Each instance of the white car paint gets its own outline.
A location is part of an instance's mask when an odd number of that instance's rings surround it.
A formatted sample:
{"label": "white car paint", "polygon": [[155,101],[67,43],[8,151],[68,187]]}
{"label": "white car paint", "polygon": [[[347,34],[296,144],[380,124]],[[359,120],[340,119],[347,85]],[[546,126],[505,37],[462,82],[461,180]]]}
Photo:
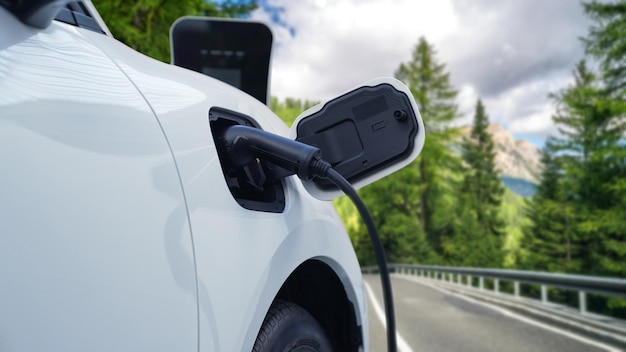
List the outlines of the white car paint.
{"label": "white car paint", "polygon": [[108,36],[55,21],[44,31],[27,27],[0,6],[0,222],[0,351],[250,351],[271,302],[291,272],[308,259],[318,259],[329,265],[339,277],[354,308],[367,347],[366,301],[359,266],[348,238],[331,203],[315,200],[295,177],[285,179],[286,210],[278,214],[246,210],[237,204],[226,187],[209,127],[208,110],[215,105],[254,117],[263,129],[287,136],[290,131],[268,108],[240,91],[203,75],[149,59]]}

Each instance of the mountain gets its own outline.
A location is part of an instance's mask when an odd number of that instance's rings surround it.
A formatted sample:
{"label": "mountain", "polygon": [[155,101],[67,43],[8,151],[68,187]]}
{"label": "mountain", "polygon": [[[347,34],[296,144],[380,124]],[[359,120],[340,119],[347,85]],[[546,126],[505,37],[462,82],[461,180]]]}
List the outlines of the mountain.
{"label": "mountain", "polygon": [[[494,142],[496,154],[495,161],[496,169],[500,172],[505,185],[516,193],[526,197],[534,194],[534,186],[538,183],[538,179],[541,169],[541,150],[533,144],[525,140],[515,140],[511,131],[505,129],[499,124],[493,124],[488,127],[487,131],[491,134]],[[463,137],[469,137],[471,131],[471,127],[462,127],[459,134]]]}
{"label": "mountain", "polygon": [[511,190],[515,193],[523,197],[529,197],[534,195],[536,191],[536,184],[532,182],[523,179],[515,178],[507,176],[501,176],[501,178],[503,185]]}

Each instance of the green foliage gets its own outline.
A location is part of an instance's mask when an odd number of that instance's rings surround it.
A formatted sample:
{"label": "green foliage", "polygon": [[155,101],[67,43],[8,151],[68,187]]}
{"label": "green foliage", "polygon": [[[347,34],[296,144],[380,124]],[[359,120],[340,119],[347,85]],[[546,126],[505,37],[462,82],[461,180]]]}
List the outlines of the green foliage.
{"label": "green foliage", "polygon": [[[600,76],[591,71],[585,62],[581,60],[574,72],[575,84],[551,96],[557,102],[557,112],[552,118],[559,128],[560,136],[549,140],[543,152],[544,170],[535,196],[528,205],[528,214],[531,224],[525,228],[524,246],[526,255],[523,262],[527,269],[555,272],[577,273],[626,278],[626,124],[623,97],[615,94],[619,87],[615,85],[616,80],[607,76],[613,71],[603,66]],[[590,299],[591,310],[622,312],[622,317],[626,315],[626,301],[614,299]],[[587,46],[598,49],[598,45],[587,38]],[[600,27],[611,28],[611,23],[603,22]],[[597,39],[592,32],[591,38]]]}
{"label": "green foliage", "polygon": [[[600,274],[626,277],[626,116],[626,0],[617,0],[609,2],[594,1],[583,4],[585,11],[594,22],[587,37],[584,41],[587,53],[600,62],[600,77],[602,84],[598,87],[599,92],[590,102],[596,112],[592,117],[601,123],[598,129],[602,136],[593,147],[594,151],[589,157],[588,167],[589,175],[586,179],[594,181],[592,192],[599,191],[593,198],[590,209],[591,218],[581,224],[584,230],[591,236],[597,234],[593,242],[591,263],[598,265],[594,271]],[[626,307],[622,300],[617,306]]]}
{"label": "green foliage", "polygon": [[584,10],[594,22],[590,29],[589,36],[583,40],[588,54],[589,54],[600,61],[603,74],[607,89],[619,96],[621,91],[622,101],[623,99],[623,92],[626,86],[626,1],[622,0],[607,2],[600,2],[596,0],[583,4]]}
{"label": "green foliage", "polygon": [[[524,264],[528,269],[589,274],[626,278],[626,104],[625,100],[626,76],[626,1],[620,1],[602,2],[593,1],[583,4],[585,11],[594,22],[587,38],[582,39],[586,50],[600,65],[598,73],[593,72],[583,60],[578,64],[574,72],[575,84],[551,96],[557,102],[557,112],[553,119],[559,128],[561,136],[550,140],[543,152],[545,167],[537,193],[528,206],[528,214],[531,224],[525,227],[524,250]],[[589,301],[591,309],[607,312],[611,311],[626,317],[626,300],[596,298]]]}
{"label": "green foliage", "polygon": [[500,267],[503,263],[503,254],[502,247],[504,238],[505,224],[501,217],[501,204],[504,191],[501,181],[495,169],[495,157],[494,144],[491,136],[487,131],[489,121],[484,109],[482,102],[478,100],[470,137],[465,139],[462,144],[462,153],[465,166],[462,187],[459,193],[460,217],[460,226],[456,226],[453,237],[449,239],[452,243],[446,243],[444,254],[447,260],[455,265],[481,267]]}
{"label": "green foliage", "polygon": [[[360,190],[360,195],[374,218],[389,260],[393,262],[420,263],[431,263],[435,260],[434,253],[427,241],[424,233],[421,229],[417,212],[419,208],[419,189],[414,182],[418,173],[418,169],[412,165],[401,170]],[[370,245],[366,245],[362,249],[369,251],[365,253],[360,251],[356,252],[369,261],[363,264],[374,264]],[[356,236],[361,240],[369,240],[365,227],[361,226]]]}
{"label": "green foliage", "polygon": [[299,99],[287,98],[282,102],[276,97],[270,97],[270,109],[275,113],[290,127],[295,120],[302,112],[319,103],[320,102],[305,100],[303,101]]}
{"label": "green foliage", "polygon": [[505,234],[502,248],[504,257],[503,266],[509,268],[515,268],[524,256],[522,244],[523,236],[522,228],[529,224],[524,211],[526,202],[526,199],[505,187],[500,210],[500,215],[506,225],[505,230]]}
{"label": "green foliage", "polygon": [[216,1],[194,0],[172,1],[142,0],[129,1],[119,0],[94,0],[93,2],[115,38],[136,50],[163,62],[170,62],[169,28],[177,18],[184,16],[238,17],[247,14],[257,6],[252,1]]}
{"label": "green foliage", "polygon": [[420,231],[425,234],[430,245],[437,253],[441,253],[444,239],[451,236],[460,224],[449,214],[454,214],[457,204],[456,200],[449,197],[459,188],[458,182],[451,175],[457,173],[461,168],[460,158],[452,152],[450,147],[456,135],[456,130],[450,127],[450,123],[458,117],[458,108],[455,101],[457,92],[450,83],[449,74],[445,70],[445,65],[437,62],[435,49],[421,36],[413,51],[410,61],[400,65],[395,74],[396,78],[402,81],[408,86],[416,101],[423,119],[427,136],[425,145],[416,162],[408,167],[416,169],[413,178],[407,181],[417,189],[418,195],[416,215],[419,219]]}
{"label": "green foliage", "polygon": [[524,266],[529,269],[553,272],[580,272],[584,248],[574,227],[576,214],[570,191],[572,181],[563,175],[563,163],[565,159],[554,156],[553,144],[549,142],[543,152],[542,159],[544,166],[539,187],[535,196],[528,204],[528,216],[531,221],[525,228],[524,246],[527,255],[524,259]]}

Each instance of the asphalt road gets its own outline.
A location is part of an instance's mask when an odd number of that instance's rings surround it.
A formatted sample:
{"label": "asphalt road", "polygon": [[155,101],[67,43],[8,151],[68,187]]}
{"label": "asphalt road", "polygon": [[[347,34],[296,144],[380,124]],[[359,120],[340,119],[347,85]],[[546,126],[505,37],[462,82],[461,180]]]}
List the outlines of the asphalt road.
{"label": "asphalt road", "polygon": [[[603,348],[534,324],[498,308],[464,299],[458,296],[437,289],[419,280],[393,276],[392,281],[396,311],[396,322],[398,333],[408,346],[405,352],[412,351],[434,352],[439,351],[556,351],[608,351]],[[372,352],[386,351],[386,339],[384,327],[374,308],[374,303],[369,296],[370,347]],[[365,280],[382,309],[382,296],[379,277],[375,275],[364,275]],[[401,340],[398,351],[402,351]]]}

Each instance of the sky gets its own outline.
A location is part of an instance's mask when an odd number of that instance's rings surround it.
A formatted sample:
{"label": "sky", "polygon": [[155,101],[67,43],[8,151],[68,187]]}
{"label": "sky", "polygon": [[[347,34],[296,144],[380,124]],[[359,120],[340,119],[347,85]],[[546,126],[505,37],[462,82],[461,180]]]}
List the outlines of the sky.
{"label": "sky", "polygon": [[462,116],[455,124],[471,125],[476,99],[482,99],[491,122],[501,124],[516,136],[542,146],[547,136],[557,133],[551,118],[556,106],[547,96],[571,85],[574,65],[584,57],[584,50],[579,38],[585,36],[591,23],[578,0],[265,0],[261,0],[259,8],[250,16],[269,25],[274,35],[270,94],[281,99],[288,97],[311,100],[326,101],[371,79],[383,76],[392,76],[401,63],[407,63],[421,35],[434,46],[438,62],[445,64],[453,85],[459,92],[457,100]]}

